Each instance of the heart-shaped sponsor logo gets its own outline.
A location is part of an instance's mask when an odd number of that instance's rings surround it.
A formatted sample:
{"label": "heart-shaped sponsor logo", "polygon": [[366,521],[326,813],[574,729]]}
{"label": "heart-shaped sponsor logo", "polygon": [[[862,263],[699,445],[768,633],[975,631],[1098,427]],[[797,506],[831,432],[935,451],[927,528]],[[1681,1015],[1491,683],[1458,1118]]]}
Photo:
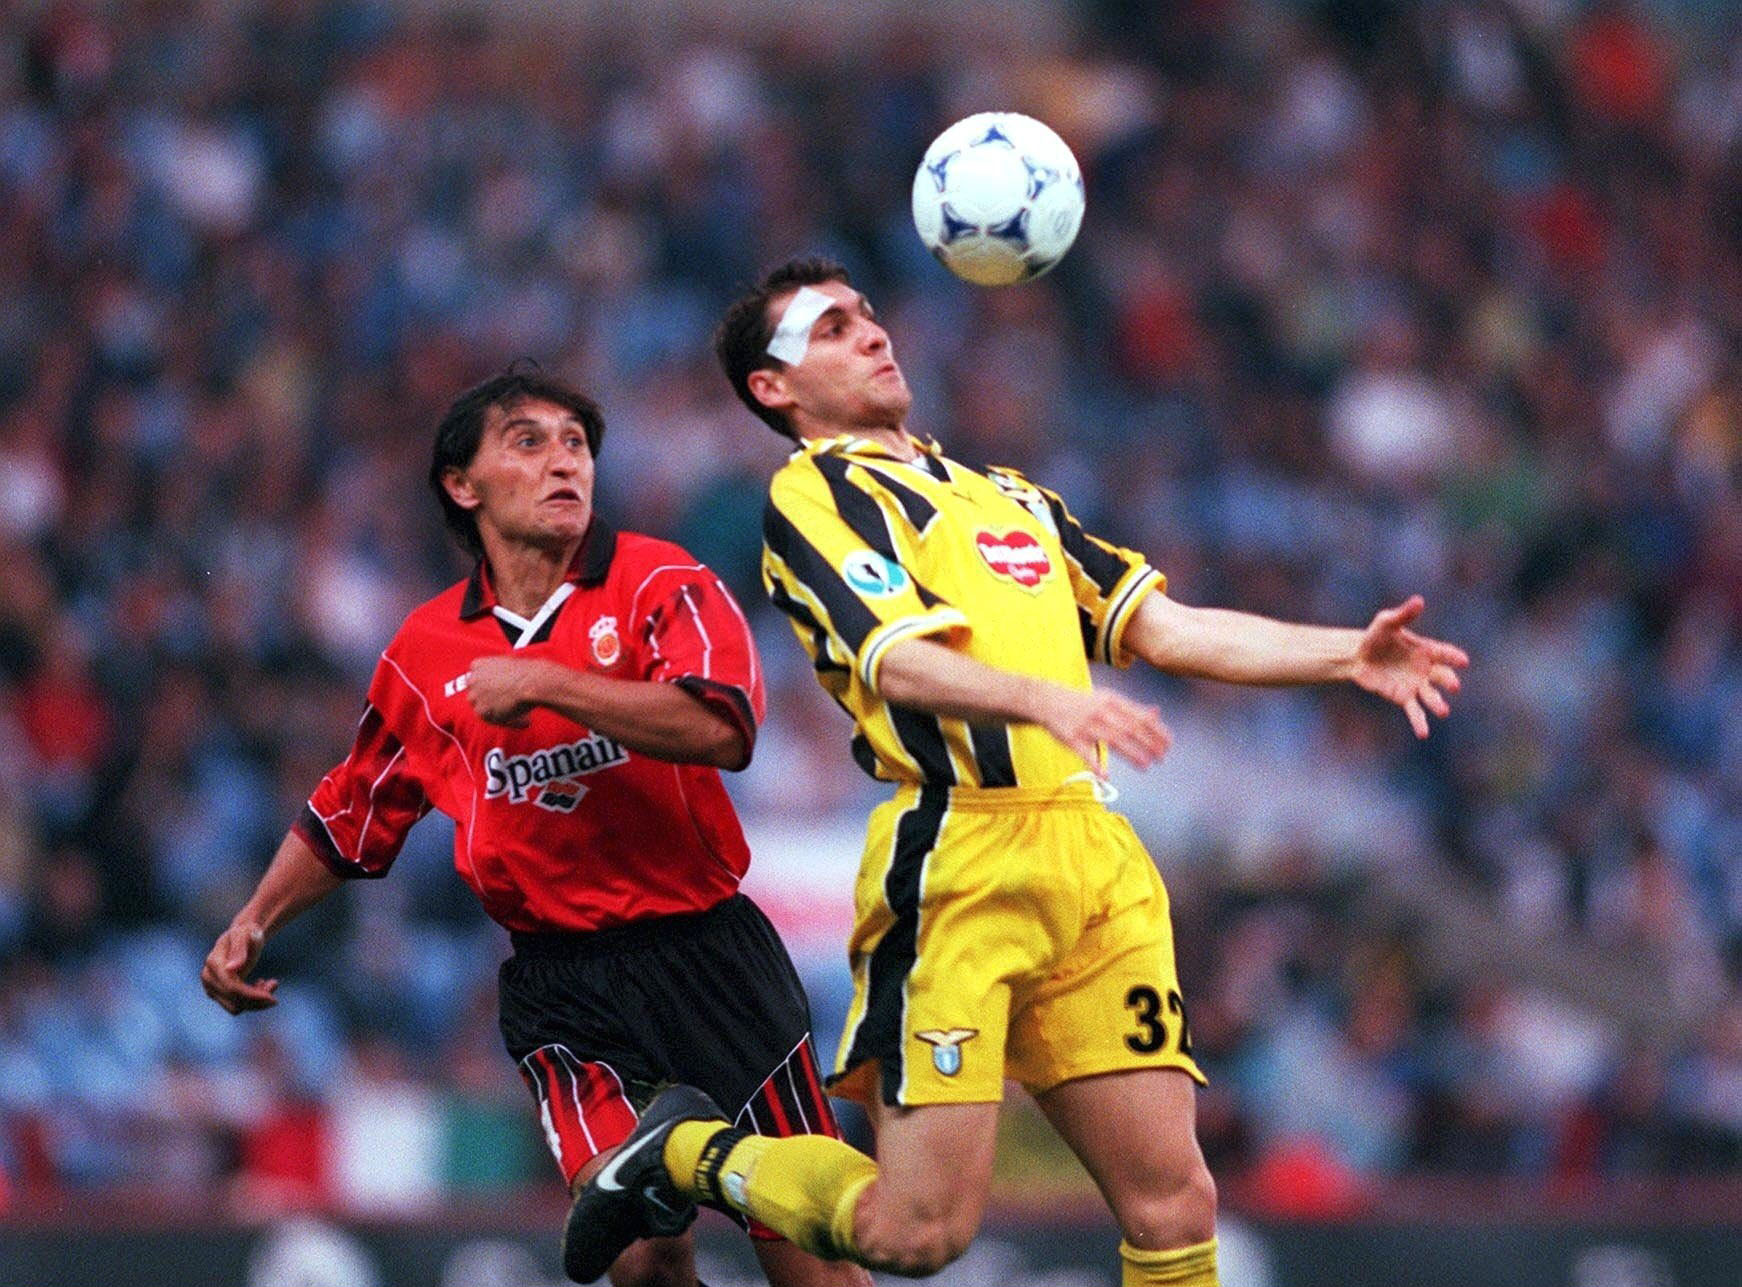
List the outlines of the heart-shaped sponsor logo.
{"label": "heart-shaped sponsor logo", "polygon": [[975,534],[976,546],[982,558],[995,574],[1011,580],[1025,589],[1035,588],[1052,573],[1052,562],[1046,550],[1032,533],[1018,529],[1002,533],[983,530]]}

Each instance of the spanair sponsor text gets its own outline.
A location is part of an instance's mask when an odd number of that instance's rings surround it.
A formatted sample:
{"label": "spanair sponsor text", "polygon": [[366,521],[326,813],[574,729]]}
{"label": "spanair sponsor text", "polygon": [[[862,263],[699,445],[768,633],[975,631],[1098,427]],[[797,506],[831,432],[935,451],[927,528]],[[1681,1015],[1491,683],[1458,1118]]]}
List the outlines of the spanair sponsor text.
{"label": "spanair sponsor text", "polygon": [[510,755],[500,747],[493,747],[485,754],[486,798],[507,797],[511,803],[523,803],[547,784],[574,778],[627,762],[629,755],[620,744],[602,735],[594,734],[575,741],[525,754]]}

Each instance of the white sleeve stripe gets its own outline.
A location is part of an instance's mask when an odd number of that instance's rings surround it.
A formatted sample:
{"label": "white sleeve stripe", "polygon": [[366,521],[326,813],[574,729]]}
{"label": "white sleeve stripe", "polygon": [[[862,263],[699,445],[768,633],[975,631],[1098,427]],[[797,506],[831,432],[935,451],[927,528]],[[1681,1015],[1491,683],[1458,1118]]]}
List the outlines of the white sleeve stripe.
{"label": "white sleeve stripe", "polygon": [[654,578],[664,572],[671,571],[682,571],[707,573],[711,575],[710,570],[699,564],[682,565],[678,564],[669,564],[657,567],[651,570],[631,597],[629,615],[632,620],[639,620],[639,612],[638,608],[640,597]]}
{"label": "white sleeve stripe", "polygon": [[688,609],[703,645],[701,678],[712,680],[711,669],[712,640],[707,631],[688,587],[684,586],[680,592],[683,602]]}
{"label": "white sleeve stripe", "polygon": [[[332,814],[324,815],[316,814],[322,819],[323,823],[330,823],[352,812],[355,806],[354,800],[347,799],[343,807]],[[360,730],[367,719],[371,711],[379,712],[372,702],[366,701],[362,713],[357,722],[357,728]],[[357,747],[353,746],[340,768],[350,764],[355,757]],[[312,813],[314,812],[312,799],[309,804]],[[330,827],[329,828],[329,838],[331,838]],[[330,771],[328,777],[333,776]],[[323,784],[327,779],[323,778]]]}
{"label": "white sleeve stripe", "polygon": [[[749,694],[753,694],[760,683],[759,668],[759,656],[754,637],[746,616],[735,598],[723,583],[716,576],[715,584],[724,600],[731,608],[742,628],[746,653],[749,660]],[[754,717],[754,705],[751,711]]]}
{"label": "white sleeve stripe", "polygon": [[482,883],[477,870],[473,849],[473,839],[476,825],[478,805],[478,793],[477,780],[464,747],[454,735],[435,721],[427,697],[410,679],[396,661],[384,651],[382,658],[400,677],[410,691],[418,697],[426,720],[431,726],[453,743],[472,783],[471,808],[466,830],[466,851],[468,864],[472,869],[474,888],[480,887]]}
{"label": "white sleeve stripe", "polygon": [[[639,603],[642,595],[656,576],[671,571],[700,572],[708,575],[738,620],[742,628],[746,655],[749,662],[749,682],[746,692],[754,692],[760,681],[760,665],[753,632],[741,607],[720,579],[703,564],[680,565],[668,563],[650,571],[631,597],[629,616],[632,623],[640,622]],[[686,603],[695,619],[698,632],[703,638],[705,648],[711,652],[712,642],[702,622],[702,616],[690,593],[691,586],[687,582],[682,588]],[[645,633],[655,652],[656,659],[663,663],[665,659],[650,630]],[[711,665],[705,652],[704,665]],[[705,668],[703,677],[712,678]]]}
{"label": "white sleeve stripe", "polygon": [[370,786],[368,795],[369,807],[359,831],[357,842],[357,856],[355,861],[362,863],[368,827],[372,821],[376,805],[376,794],[382,783],[388,776],[396,764],[405,756],[406,749],[403,742],[399,748]]}

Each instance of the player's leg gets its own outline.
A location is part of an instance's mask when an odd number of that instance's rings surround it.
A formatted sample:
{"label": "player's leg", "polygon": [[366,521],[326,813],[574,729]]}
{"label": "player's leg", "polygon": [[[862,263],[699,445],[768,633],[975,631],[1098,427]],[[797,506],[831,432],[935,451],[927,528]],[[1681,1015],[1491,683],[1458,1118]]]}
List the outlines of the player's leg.
{"label": "player's leg", "polygon": [[1125,1234],[1121,1252],[1124,1287],[1164,1284],[1205,1287],[1215,1283],[1215,1190],[1195,1137],[1195,1083],[1204,1080],[1191,1054],[1190,1033],[1175,967],[1168,897],[1153,863],[1124,818],[1105,813],[1058,821],[1061,828],[1080,822],[1081,833],[1061,838],[1060,851],[1082,854],[1086,903],[1096,909],[1078,941],[1046,980],[1018,991],[1010,1028],[1007,1060],[1013,1076],[1027,1086],[1102,1189]]}
{"label": "player's leg", "polygon": [[[841,1134],[815,1058],[808,1003],[801,980],[773,926],[751,900],[739,895],[694,921],[696,928],[682,943],[665,943],[636,962],[639,986],[657,985],[658,995],[678,999],[689,1020],[674,1014],[645,1038],[675,1079],[702,1090],[727,1112],[735,1127],[775,1138],[820,1136],[838,1140]],[[746,1220],[754,1248],[773,1287],[870,1287],[869,1279],[858,1266],[825,1259],[787,1241],[768,1227]]]}
{"label": "player's leg", "polygon": [[824,1260],[783,1237],[778,1239],[758,1239],[752,1245],[770,1287],[870,1287],[871,1281],[865,1269],[855,1263],[844,1260]]}
{"label": "player's leg", "polygon": [[[577,936],[516,935],[516,954],[503,964],[499,979],[499,1008],[504,1042],[531,1094],[546,1140],[572,1196],[580,1193],[609,1160],[634,1126],[660,1072],[625,1042],[609,958],[583,949]],[[599,1266],[617,1287],[696,1287],[693,1250],[682,1219],[665,1216],[652,1223],[633,1212],[634,1224],[616,1244],[623,1254]],[[656,1230],[665,1237],[636,1238]]]}
{"label": "player's leg", "polygon": [[779,1139],[750,1135],[719,1123],[684,1123],[673,1132],[663,1157],[678,1189],[697,1201],[726,1206],[755,1219],[816,1254],[846,1258],[875,1269],[916,1276],[933,1273],[963,1252],[979,1227],[989,1186],[995,1142],[998,1103],[977,1103],[877,1109],[878,1164],[841,1142],[816,1136]]}
{"label": "player's leg", "polygon": [[[808,1033],[747,1098],[735,1119],[735,1125],[777,1138],[819,1136],[840,1141],[841,1132],[826,1094]],[[864,1269],[850,1261],[825,1259],[758,1221],[746,1218],[752,1243],[771,1287],[872,1287]],[[808,1024],[808,1011],[799,988],[799,1003]],[[847,1160],[857,1165],[856,1157]]]}
{"label": "player's leg", "polygon": [[608,1278],[613,1287],[702,1287],[696,1275],[694,1249],[690,1235],[686,1233],[680,1237],[643,1239],[631,1244],[612,1265],[608,1272]]}
{"label": "player's leg", "polygon": [[[582,1061],[561,1044],[550,1044],[528,1054],[519,1067],[534,1095],[554,1158],[568,1179],[571,1195],[579,1195],[619,1151],[617,1144],[636,1124],[637,1114],[623,1088],[622,1078],[610,1064]],[[618,1242],[625,1249],[608,1266],[613,1287],[697,1287],[692,1243],[687,1232],[678,1232],[694,1214],[693,1206],[679,1219],[662,1212],[653,1223],[632,1212],[633,1224]],[[652,1224],[675,1236],[646,1237]]]}
{"label": "player's leg", "polygon": [[[857,917],[850,948],[856,988],[840,1050],[839,1085],[861,1099],[920,1106],[906,1112],[879,1113],[880,1151],[889,1172],[839,1140],[813,1134],[770,1139],[724,1123],[727,1113],[697,1103],[693,1092],[676,1093],[648,1109],[655,1123],[680,1115],[696,1119],[653,1127],[627,1145],[650,1155],[657,1138],[662,1166],[657,1177],[638,1165],[615,1192],[602,1192],[603,1178],[579,1199],[600,1230],[609,1230],[627,1193],[651,1190],[661,1201],[700,1201],[749,1215],[811,1252],[908,1273],[930,1272],[961,1251],[977,1226],[989,1178],[1009,1009],[1009,979],[1055,954],[1048,929],[1021,898],[985,899],[983,891],[1002,888],[1005,816],[993,827],[971,811],[951,809],[947,791],[904,791],[873,814],[856,897]],[[621,1248],[596,1239],[575,1265],[589,1268]]]}
{"label": "player's leg", "polygon": [[962,1254],[975,1236],[983,1218],[992,1174],[999,1103],[931,1104],[908,1108],[873,1105],[879,1175],[859,1198],[854,1221],[854,1243],[872,1266],[906,1274],[931,1274]]}
{"label": "player's leg", "polygon": [[1139,1069],[1087,1077],[1063,1083],[1036,1097],[1047,1117],[1091,1173],[1122,1229],[1125,1284],[1215,1284],[1215,1187],[1195,1135],[1195,1084],[1183,1070]]}

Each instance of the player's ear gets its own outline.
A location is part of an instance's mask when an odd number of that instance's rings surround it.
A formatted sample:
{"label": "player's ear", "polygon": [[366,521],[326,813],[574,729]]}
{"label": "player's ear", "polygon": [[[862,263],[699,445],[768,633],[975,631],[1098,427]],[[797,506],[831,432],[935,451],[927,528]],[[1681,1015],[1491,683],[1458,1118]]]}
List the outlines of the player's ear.
{"label": "player's ear", "polygon": [[469,511],[478,508],[482,502],[466,472],[458,466],[448,466],[442,473],[441,480],[444,489],[452,501],[463,510]]}
{"label": "player's ear", "polygon": [[783,410],[793,405],[793,399],[787,388],[784,372],[773,368],[763,367],[751,371],[746,378],[746,385],[752,395],[760,404],[775,410]]}

